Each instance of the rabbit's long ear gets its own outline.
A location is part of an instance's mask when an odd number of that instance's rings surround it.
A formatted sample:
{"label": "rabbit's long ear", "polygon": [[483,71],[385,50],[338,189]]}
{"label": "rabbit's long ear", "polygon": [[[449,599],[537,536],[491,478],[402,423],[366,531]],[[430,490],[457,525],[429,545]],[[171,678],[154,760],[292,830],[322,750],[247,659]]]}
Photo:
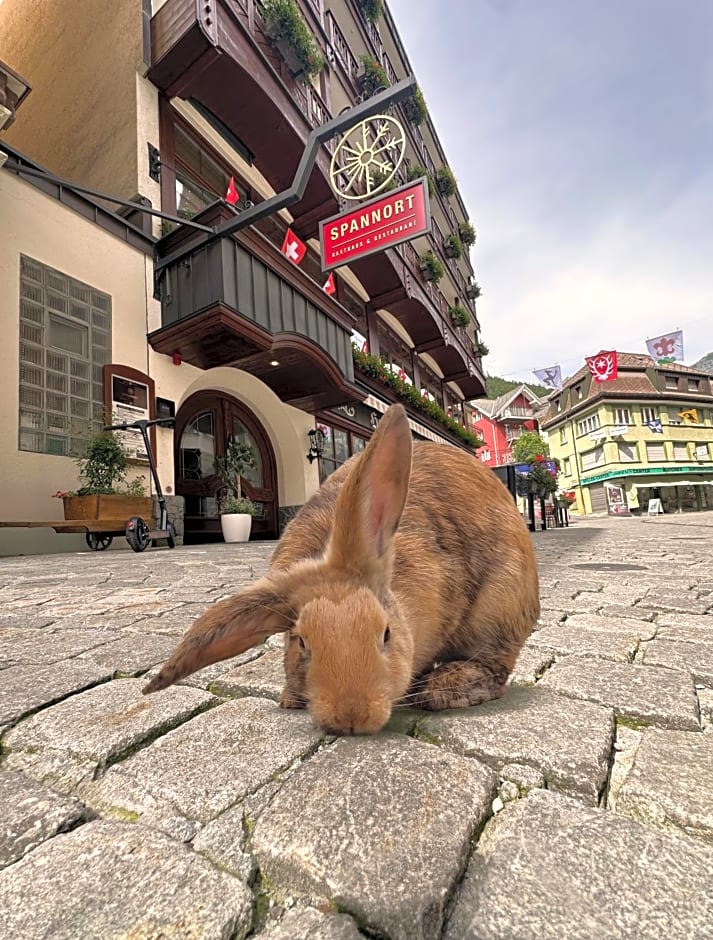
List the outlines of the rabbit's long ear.
{"label": "rabbit's long ear", "polygon": [[262,642],[270,635],[288,630],[298,616],[292,605],[282,579],[263,578],[251,587],[210,607],[193,625],[185,635],[177,648],[155,677],[142,690],[145,695],[166,688],[186,676],[206,666],[234,656]]}
{"label": "rabbit's long ear", "polygon": [[369,444],[344,483],[337,499],[334,526],[327,553],[328,564],[357,574],[379,595],[390,585],[393,541],[403,510],[408,491],[412,452],[412,440],[405,409],[400,405],[394,405],[386,412]]}

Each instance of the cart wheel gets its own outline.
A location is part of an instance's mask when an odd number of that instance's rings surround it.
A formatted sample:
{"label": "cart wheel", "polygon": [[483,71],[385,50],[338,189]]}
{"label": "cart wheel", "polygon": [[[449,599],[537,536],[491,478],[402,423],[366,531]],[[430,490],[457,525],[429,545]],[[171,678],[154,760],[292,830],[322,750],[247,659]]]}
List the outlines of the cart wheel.
{"label": "cart wheel", "polygon": [[151,542],[149,535],[149,529],[147,525],[141,517],[131,517],[127,523],[125,534],[127,541],[132,549],[138,553],[145,551]]}
{"label": "cart wheel", "polygon": [[175,548],[176,543],[175,539],[176,533],[175,527],[173,523],[169,523],[169,534],[167,537],[167,544],[170,549]]}
{"label": "cart wheel", "polygon": [[113,543],[113,536],[103,533],[92,533],[90,532],[85,534],[85,540],[90,549],[94,551],[102,551],[108,548]]}

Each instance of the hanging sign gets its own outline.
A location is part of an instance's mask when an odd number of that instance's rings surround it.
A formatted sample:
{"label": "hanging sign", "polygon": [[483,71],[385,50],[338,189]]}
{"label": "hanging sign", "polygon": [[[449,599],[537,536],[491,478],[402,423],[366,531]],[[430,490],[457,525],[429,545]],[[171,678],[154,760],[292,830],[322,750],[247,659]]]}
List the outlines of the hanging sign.
{"label": "hanging sign", "polygon": [[358,259],[415,238],[430,231],[430,208],[426,180],[419,179],[376,199],[361,205],[356,209],[320,222],[320,241],[322,257],[322,268],[325,272]]}

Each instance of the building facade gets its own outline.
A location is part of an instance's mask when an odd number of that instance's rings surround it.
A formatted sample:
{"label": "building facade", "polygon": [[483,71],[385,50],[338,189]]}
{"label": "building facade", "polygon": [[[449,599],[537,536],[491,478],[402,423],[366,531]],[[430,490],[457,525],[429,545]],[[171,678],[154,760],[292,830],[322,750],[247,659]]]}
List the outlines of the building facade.
{"label": "building facade", "polygon": [[525,431],[537,431],[539,427],[537,413],[542,409],[543,401],[528,386],[523,384],[496,399],[479,398],[470,403],[472,410],[472,427],[484,444],[475,452],[479,459],[489,467],[499,467],[512,462],[512,443]]}
{"label": "building facade", "polygon": [[[467,446],[465,401],[484,393],[475,298],[478,292],[468,250],[475,234],[423,99],[412,99],[390,110],[404,129],[406,157],[393,182],[402,185],[425,174],[429,179],[431,230],[417,239],[369,256],[336,271],[336,294],[325,294],[317,239],[319,222],[341,211],[328,174],[336,140],[322,145],[301,201],[231,236],[206,242],[203,233],[290,186],[310,132],[364,98],[413,73],[389,10],[371,22],[359,0],[305,0],[293,6],[311,38],[317,64],[310,76],[275,30],[268,4],[249,0],[121,0],[103,7],[100,25],[92,0],[4,0],[0,8],[3,57],[32,87],[11,127],[0,134],[8,159],[0,174],[0,234],[7,249],[2,255],[3,400],[12,403],[0,419],[6,478],[26,482],[20,501],[7,485],[0,495],[0,518],[57,518],[51,492],[77,485],[73,456],[81,447],[80,423],[96,423],[112,402],[112,377],[145,388],[147,414],[158,406],[175,412],[175,431],[156,431],[160,476],[185,506],[186,538],[197,541],[219,532],[213,461],[232,435],[252,443],[260,459],[245,489],[262,507],[254,528],[258,537],[273,537],[328,473],[363,446],[398,390],[378,380],[352,351],[353,339],[406,378],[437,410],[406,404],[416,437]],[[42,176],[43,169],[67,181],[172,215],[178,223],[109,203]],[[0,552],[50,546],[49,536],[5,530],[0,536]],[[296,267],[281,251],[288,226],[307,246],[306,258]],[[309,461],[310,431],[320,428],[320,457]],[[435,281],[422,260],[431,253],[443,272]],[[235,208],[224,201],[231,177],[240,196]]]}
{"label": "building facade", "polygon": [[647,512],[650,500],[659,500],[664,513],[713,509],[713,390],[710,374],[678,364],[657,365],[648,355],[618,354],[618,379],[603,383],[595,382],[585,367],[566,381],[561,392],[552,394],[542,426],[548,437],[551,455],[561,461],[560,489],[576,492],[578,509],[585,513],[608,511],[612,513]]}

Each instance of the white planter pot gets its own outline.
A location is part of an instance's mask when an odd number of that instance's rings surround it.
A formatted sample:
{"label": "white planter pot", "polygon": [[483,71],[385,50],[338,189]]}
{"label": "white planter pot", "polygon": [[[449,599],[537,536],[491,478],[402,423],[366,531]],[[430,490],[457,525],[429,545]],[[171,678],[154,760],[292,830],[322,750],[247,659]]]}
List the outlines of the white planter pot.
{"label": "white planter pot", "polygon": [[243,513],[234,513],[232,514],[222,514],[220,517],[222,533],[226,543],[241,542],[247,542],[250,535],[252,520],[252,515]]}

